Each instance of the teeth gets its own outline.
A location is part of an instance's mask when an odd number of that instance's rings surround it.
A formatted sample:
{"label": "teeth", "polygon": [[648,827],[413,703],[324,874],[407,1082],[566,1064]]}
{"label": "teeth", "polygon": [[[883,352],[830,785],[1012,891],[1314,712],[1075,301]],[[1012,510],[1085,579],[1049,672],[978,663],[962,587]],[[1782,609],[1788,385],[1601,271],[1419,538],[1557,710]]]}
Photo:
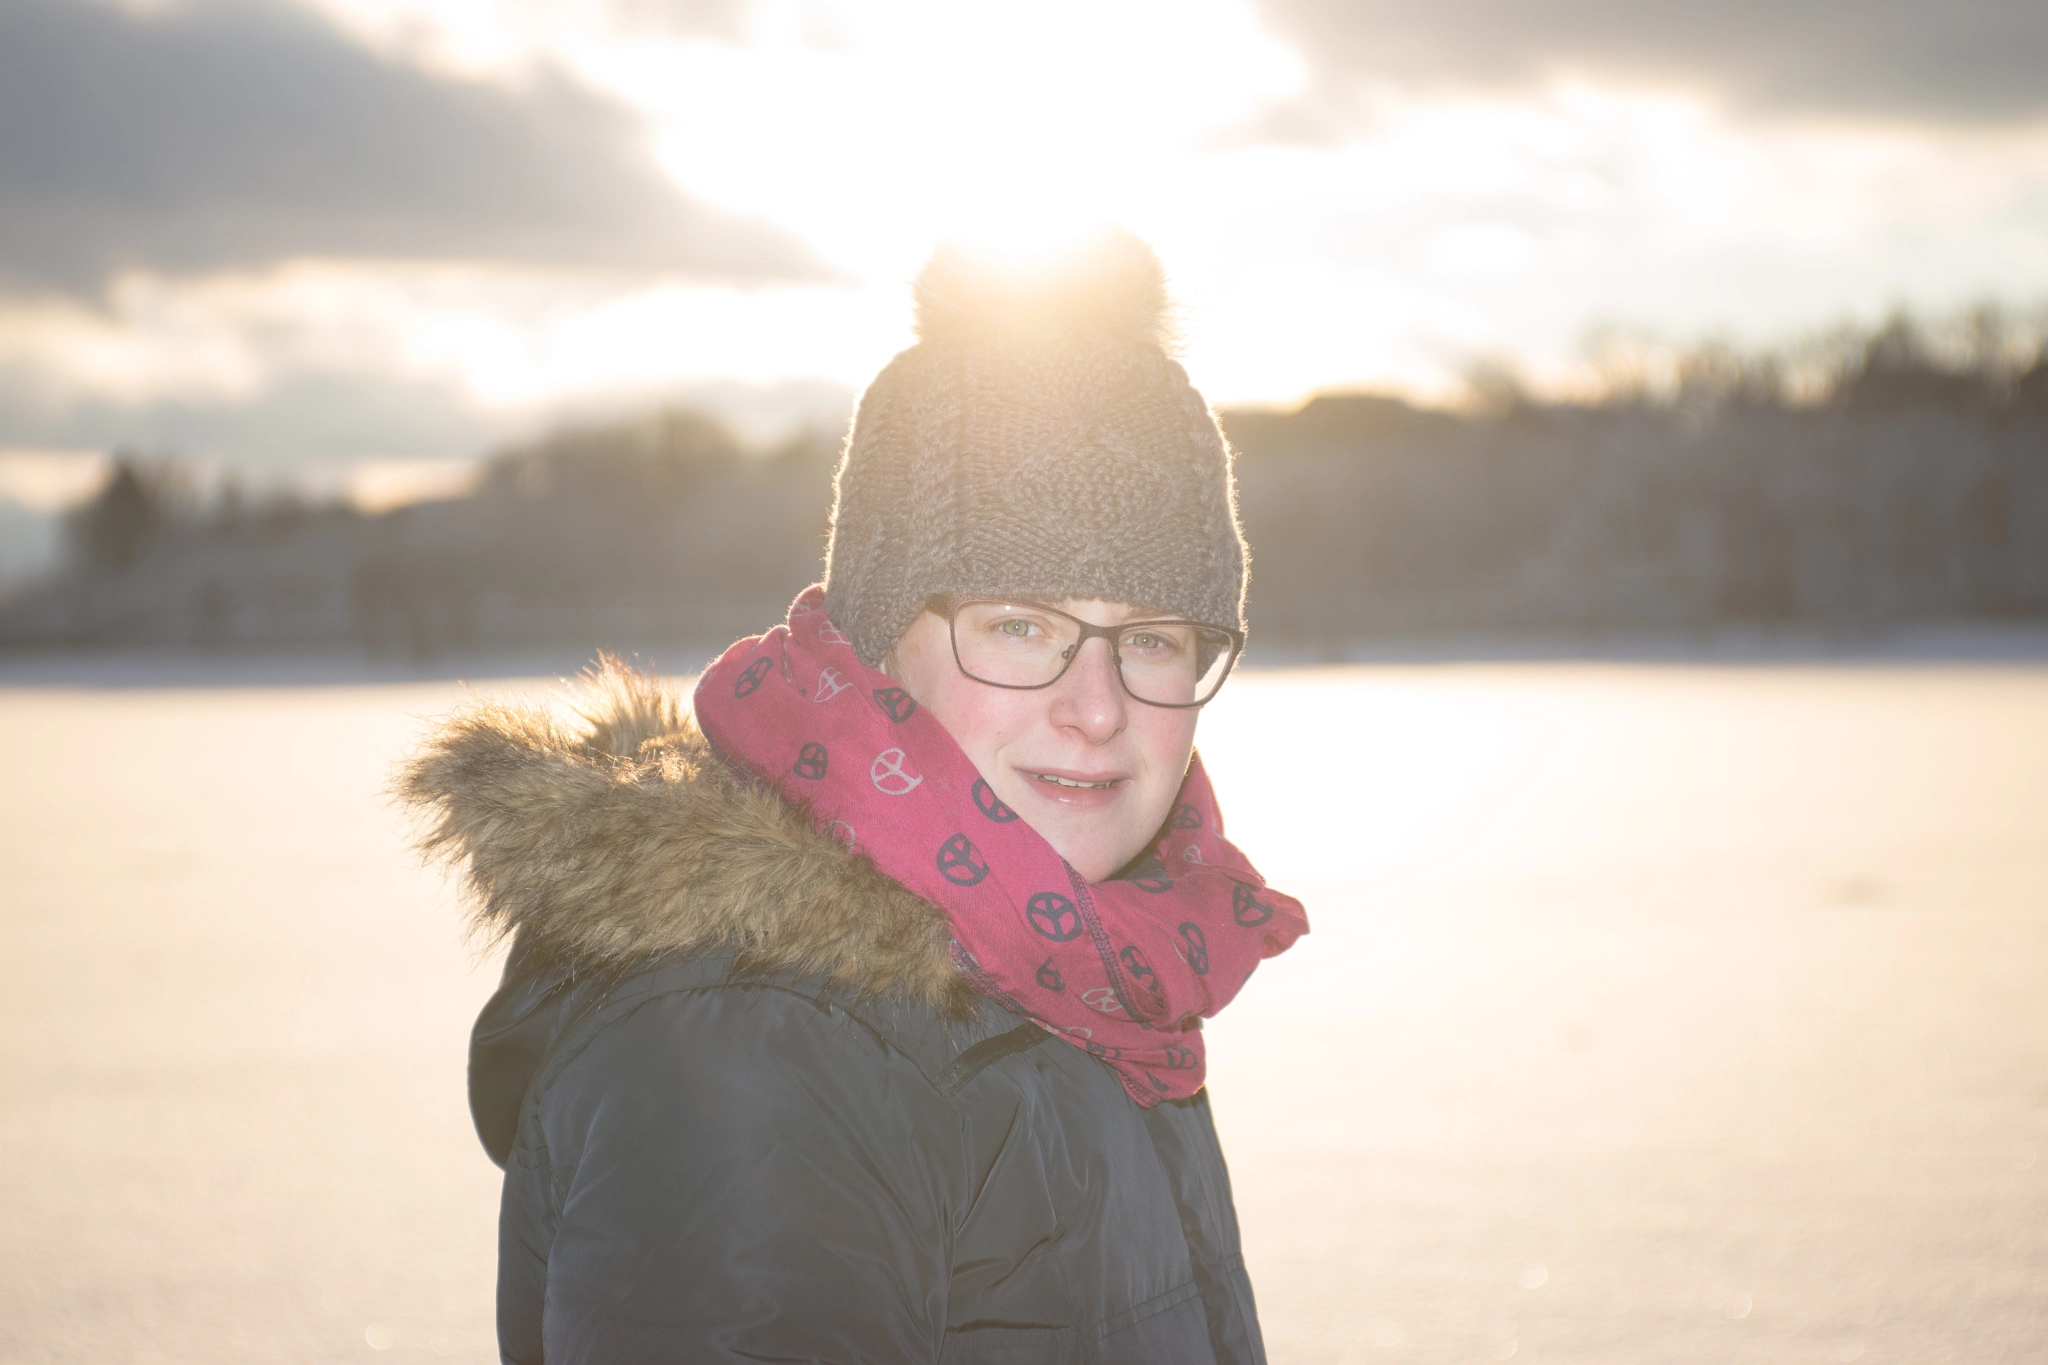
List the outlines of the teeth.
{"label": "teeth", "polygon": [[1084,782],[1071,780],[1049,774],[1038,774],[1038,780],[1057,785],[1074,788],[1098,789],[1114,786],[1115,780],[1099,782]]}

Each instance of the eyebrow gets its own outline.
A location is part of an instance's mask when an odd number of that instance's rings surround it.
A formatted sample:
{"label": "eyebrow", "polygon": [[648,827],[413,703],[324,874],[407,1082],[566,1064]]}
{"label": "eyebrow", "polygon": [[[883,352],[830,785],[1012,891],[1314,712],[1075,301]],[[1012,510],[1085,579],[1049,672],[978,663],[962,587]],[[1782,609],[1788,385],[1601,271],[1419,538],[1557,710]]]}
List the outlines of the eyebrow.
{"label": "eyebrow", "polygon": [[[1125,604],[1125,614],[1117,620],[1116,625],[1134,621],[1178,619],[1172,612],[1147,606]],[[1044,604],[1065,612],[1069,609],[1062,603],[1049,601]],[[1069,602],[1081,599],[1063,599]]]}
{"label": "eyebrow", "polygon": [[[1127,611],[1115,624],[1156,620],[1192,620],[1193,618],[1166,608],[1149,605],[1124,604]],[[1077,601],[1082,599],[1046,599],[1020,594],[1007,599],[1019,603],[1034,602],[1065,612],[1067,609],[1063,602]],[[989,600],[1005,600],[999,597]]]}

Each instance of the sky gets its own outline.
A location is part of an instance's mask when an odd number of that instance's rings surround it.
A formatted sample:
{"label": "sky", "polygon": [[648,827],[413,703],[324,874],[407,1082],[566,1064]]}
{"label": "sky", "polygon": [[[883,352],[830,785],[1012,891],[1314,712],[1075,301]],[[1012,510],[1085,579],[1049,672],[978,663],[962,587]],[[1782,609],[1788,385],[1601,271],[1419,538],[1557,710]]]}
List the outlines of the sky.
{"label": "sky", "polygon": [[1934,315],[1992,298],[2023,309],[2048,300],[2048,15],[2038,0],[1561,1],[1538,8],[1501,0],[1039,0],[1028,6],[937,0],[7,0],[0,4],[0,506],[42,514],[74,497],[110,447],[176,452],[200,467],[336,488],[431,486],[496,444],[571,418],[673,401],[706,404],[759,441],[803,423],[843,427],[852,395],[910,337],[907,281],[942,238],[1028,253],[1098,223],[1120,223],[1153,243],[1173,280],[1191,375],[1213,404],[1289,406],[1320,390],[1369,389],[1452,403],[1475,366],[1509,367],[1542,392],[1584,392],[1602,336],[1764,345],[1904,306]]}

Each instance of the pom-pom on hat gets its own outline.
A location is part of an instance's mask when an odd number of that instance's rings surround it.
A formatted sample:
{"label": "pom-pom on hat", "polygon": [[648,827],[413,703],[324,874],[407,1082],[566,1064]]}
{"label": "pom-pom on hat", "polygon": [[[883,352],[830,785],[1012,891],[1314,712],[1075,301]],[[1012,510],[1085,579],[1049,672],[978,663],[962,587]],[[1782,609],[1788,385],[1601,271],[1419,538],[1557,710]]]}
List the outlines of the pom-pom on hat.
{"label": "pom-pom on hat", "polygon": [[1150,342],[1169,355],[1176,348],[1164,271],[1150,248],[1133,236],[1121,233],[1103,237],[1035,269],[981,258],[956,245],[941,246],[913,282],[916,334],[921,341],[937,342],[977,337],[990,340],[1090,334]]}
{"label": "pom-pom on hat", "polygon": [[934,593],[1108,600],[1241,629],[1247,556],[1236,514],[1230,452],[1208,407],[1171,354],[1174,339],[1164,272],[1149,246],[1122,232],[1105,235],[1036,270],[1003,266],[942,246],[913,283],[918,341],[884,368],[862,396],[837,474],[825,583],[827,609],[870,665],[885,656]]}

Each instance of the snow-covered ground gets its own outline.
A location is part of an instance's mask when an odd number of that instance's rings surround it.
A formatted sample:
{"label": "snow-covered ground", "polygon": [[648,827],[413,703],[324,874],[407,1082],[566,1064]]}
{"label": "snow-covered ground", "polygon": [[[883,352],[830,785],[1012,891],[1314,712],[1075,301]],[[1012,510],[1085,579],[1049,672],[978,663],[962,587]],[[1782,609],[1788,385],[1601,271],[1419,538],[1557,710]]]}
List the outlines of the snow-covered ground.
{"label": "snow-covered ground", "polygon": [[[1236,840],[1311,909],[1316,932],[1261,972],[1212,1029],[1212,1086],[1275,1362],[2019,1362],[2048,1358],[2048,662],[2022,649],[2009,657],[1720,662],[1414,662],[1244,673],[1204,718],[1203,746]],[[466,1029],[495,972],[462,942],[452,890],[404,851],[402,821],[378,797],[392,760],[462,694],[453,682],[346,679],[302,665],[155,676],[143,665],[45,663],[0,671],[0,1211],[0,1358],[25,1362],[490,1360],[496,1174],[470,1135],[462,1088]]]}

